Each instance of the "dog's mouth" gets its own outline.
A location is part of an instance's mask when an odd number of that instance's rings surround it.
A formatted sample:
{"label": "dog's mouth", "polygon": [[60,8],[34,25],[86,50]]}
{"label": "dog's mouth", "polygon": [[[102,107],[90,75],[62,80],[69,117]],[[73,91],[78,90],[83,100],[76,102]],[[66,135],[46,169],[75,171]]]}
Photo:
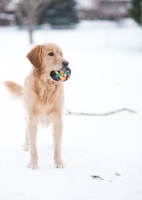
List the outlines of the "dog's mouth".
{"label": "dog's mouth", "polygon": [[66,81],[70,78],[71,74],[71,69],[68,67],[62,67],[61,69],[57,71],[58,70],[54,71],[51,71],[50,74],[51,78],[55,81],[62,81],[62,82]]}

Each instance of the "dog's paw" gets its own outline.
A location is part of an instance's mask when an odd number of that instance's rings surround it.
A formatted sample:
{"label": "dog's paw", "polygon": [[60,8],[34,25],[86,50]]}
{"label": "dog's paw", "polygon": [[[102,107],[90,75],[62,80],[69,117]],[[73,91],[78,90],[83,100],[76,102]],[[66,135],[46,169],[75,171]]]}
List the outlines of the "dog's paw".
{"label": "dog's paw", "polygon": [[55,168],[64,168],[65,166],[65,165],[63,161],[55,161],[54,166],[55,164]]}
{"label": "dog's paw", "polygon": [[22,145],[24,151],[28,151],[29,149],[29,145],[27,144],[23,144],[25,145]]}
{"label": "dog's paw", "polygon": [[29,165],[28,163],[28,168],[29,168],[33,169],[31,170],[36,169],[34,170],[38,169],[38,165],[37,161],[30,161]]}

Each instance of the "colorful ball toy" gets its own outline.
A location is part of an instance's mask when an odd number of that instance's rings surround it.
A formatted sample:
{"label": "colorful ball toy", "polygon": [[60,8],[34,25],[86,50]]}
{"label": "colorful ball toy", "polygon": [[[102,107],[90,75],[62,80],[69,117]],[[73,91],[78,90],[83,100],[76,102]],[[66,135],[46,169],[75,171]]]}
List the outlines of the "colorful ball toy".
{"label": "colorful ball toy", "polygon": [[62,81],[63,82],[68,80],[71,75],[71,71],[69,67],[65,67],[67,68],[63,67],[58,71],[51,71],[50,75],[54,81]]}

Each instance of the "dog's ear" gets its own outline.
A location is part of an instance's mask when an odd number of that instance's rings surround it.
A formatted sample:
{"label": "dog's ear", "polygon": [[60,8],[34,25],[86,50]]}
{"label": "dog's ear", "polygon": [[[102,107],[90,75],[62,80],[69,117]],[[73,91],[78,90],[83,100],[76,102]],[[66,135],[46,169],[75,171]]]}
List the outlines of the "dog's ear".
{"label": "dog's ear", "polygon": [[42,59],[41,61],[42,46],[40,45],[38,45],[32,49],[27,55],[26,57],[30,60],[30,61],[36,68],[40,68],[41,66]]}

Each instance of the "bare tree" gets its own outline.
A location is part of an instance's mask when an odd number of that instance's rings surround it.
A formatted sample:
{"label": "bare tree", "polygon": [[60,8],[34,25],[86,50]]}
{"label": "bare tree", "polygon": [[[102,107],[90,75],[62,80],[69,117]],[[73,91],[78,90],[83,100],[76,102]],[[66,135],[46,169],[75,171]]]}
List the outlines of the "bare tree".
{"label": "bare tree", "polygon": [[33,43],[33,32],[34,28],[37,24],[41,16],[47,7],[51,0],[19,0],[18,3],[15,4],[15,8],[14,10],[16,15],[19,20],[27,29],[29,33],[30,41],[30,43]]}
{"label": "bare tree", "polygon": [[8,4],[10,0],[0,0],[0,11],[2,11],[7,4]]}

